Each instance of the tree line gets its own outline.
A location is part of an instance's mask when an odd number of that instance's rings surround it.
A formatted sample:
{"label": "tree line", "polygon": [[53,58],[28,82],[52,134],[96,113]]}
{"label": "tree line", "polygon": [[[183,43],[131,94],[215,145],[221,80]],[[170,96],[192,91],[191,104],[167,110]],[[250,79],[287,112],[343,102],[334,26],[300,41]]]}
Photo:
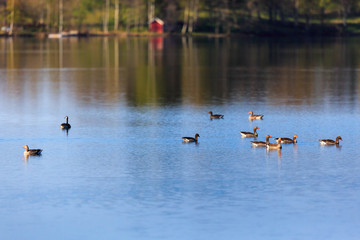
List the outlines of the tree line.
{"label": "tree line", "polygon": [[348,26],[349,18],[356,22],[360,12],[360,0],[355,0],[0,0],[0,21],[2,25],[2,30],[10,33],[29,32],[57,32],[75,30],[82,32],[100,32],[104,33],[115,32],[142,32],[147,31],[149,21],[155,17],[161,18],[165,23],[165,31],[182,33],[205,32],[224,33],[239,32],[259,28],[259,23],[269,26],[287,25],[293,28],[302,26],[307,29],[314,25],[323,26],[330,24],[340,26],[344,29]]}

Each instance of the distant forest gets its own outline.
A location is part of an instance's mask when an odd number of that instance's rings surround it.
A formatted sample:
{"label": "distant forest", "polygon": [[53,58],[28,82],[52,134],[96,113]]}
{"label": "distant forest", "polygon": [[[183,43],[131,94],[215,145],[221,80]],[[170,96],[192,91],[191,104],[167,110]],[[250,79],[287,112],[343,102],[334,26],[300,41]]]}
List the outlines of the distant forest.
{"label": "distant forest", "polygon": [[64,31],[77,31],[83,33],[147,33],[149,21],[155,17],[162,19],[165,23],[164,27],[166,32],[187,34],[202,33],[227,34],[235,33],[256,34],[275,34],[279,35],[312,33],[317,34],[334,34],[351,33],[356,34],[360,33],[360,0],[355,0],[0,0],[0,14],[1,30],[7,34],[42,33],[54,33]]}

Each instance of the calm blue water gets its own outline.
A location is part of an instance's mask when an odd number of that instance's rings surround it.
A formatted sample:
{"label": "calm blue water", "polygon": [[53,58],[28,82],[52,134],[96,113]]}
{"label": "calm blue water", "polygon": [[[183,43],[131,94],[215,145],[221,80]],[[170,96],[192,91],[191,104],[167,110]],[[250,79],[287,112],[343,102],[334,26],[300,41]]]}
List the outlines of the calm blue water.
{"label": "calm blue water", "polygon": [[[360,155],[358,134],[360,130],[359,90],[359,46],[356,40],[333,39],[326,41],[291,40],[278,42],[270,39],[165,39],[155,45],[147,39],[95,39],[82,40],[70,39],[57,40],[0,39],[0,136],[0,239],[256,239],[360,239]],[[281,152],[251,147],[250,139],[240,137],[240,131],[250,131],[258,125],[259,140],[264,140],[267,134],[277,137],[299,136],[297,145],[284,145]],[[21,147],[26,144],[33,148],[44,148],[42,156],[25,159]],[[339,146],[321,147],[317,141],[321,138],[335,138],[339,135],[344,139]],[[199,144],[184,144],[180,137],[193,135],[200,133]],[[264,120],[249,122],[247,113],[251,110],[265,115]],[[67,114],[72,127],[68,134],[58,128]],[[209,120],[208,110],[226,115],[222,120]]]}

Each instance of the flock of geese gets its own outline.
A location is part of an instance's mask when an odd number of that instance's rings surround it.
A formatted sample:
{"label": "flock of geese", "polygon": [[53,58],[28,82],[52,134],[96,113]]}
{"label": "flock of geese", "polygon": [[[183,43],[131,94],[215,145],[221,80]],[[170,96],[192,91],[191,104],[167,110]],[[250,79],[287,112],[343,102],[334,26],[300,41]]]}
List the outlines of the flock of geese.
{"label": "flock of geese", "polygon": [[[284,138],[275,138],[276,143],[270,143],[269,140],[272,136],[268,135],[266,135],[266,140],[265,142],[261,141],[251,141],[252,146],[257,147],[265,147],[270,150],[273,149],[279,150],[282,148],[282,144],[296,144],[298,136],[294,134],[292,139],[290,138],[282,137]],[[335,139],[337,140],[327,139],[323,139],[319,140],[320,144],[323,145],[339,145],[339,140],[343,141],[341,140],[343,139],[339,136]],[[258,135],[257,131],[260,127],[255,126],[253,132],[246,132],[244,131],[240,132],[243,138],[254,138],[256,139]],[[187,143],[192,142],[197,143],[200,136],[197,132],[194,138],[192,137],[183,137],[183,142]],[[250,111],[249,114],[249,120],[262,120],[264,116],[265,115],[257,115],[252,112],[254,111]],[[210,119],[221,119],[225,116],[220,114],[215,114],[211,111],[207,113],[211,114],[210,115]]]}
{"label": "flock of geese", "polygon": [[[269,140],[272,136],[266,134],[266,142],[260,141],[251,141],[252,146],[257,147],[265,147],[268,149],[276,149],[278,150],[282,148],[282,144],[296,144],[298,135],[294,134],[292,139],[284,137],[285,138],[275,138],[276,143],[270,143]],[[29,149],[29,145],[25,145],[21,148],[25,148],[24,155],[27,156],[32,156],[41,155],[43,149]],[[339,135],[336,140],[328,139],[323,139],[319,140],[321,145],[339,145],[339,140],[343,141]],[[257,131],[260,127],[255,126],[253,132],[246,132],[244,131],[240,132],[242,137],[249,138],[256,138],[258,135]],[[194,137],[182,137],[183,142],[189,143],[192,142],[197,143],[200,136],[197,132]],[[249,111],[249,120],[262,120],[265,115],[257,115],[253,114],[253,111]],[[66,123],[61,123],[60,128],[64,130],[70,130],[71,126],[68,121],[68,116],[65,116]],[[223,119],[224,115],[218,114],[214,114],[210,110],[210,119]]]}

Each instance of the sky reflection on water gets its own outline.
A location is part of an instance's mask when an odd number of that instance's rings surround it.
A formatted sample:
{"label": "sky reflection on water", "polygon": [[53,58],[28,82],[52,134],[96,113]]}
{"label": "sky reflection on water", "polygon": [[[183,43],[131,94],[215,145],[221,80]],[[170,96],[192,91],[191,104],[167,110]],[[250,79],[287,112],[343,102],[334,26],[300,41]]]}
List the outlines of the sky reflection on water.
{"label": "sky reflection on water", "polygon": [[[0,118],[1,122],[0,149],[2,153],[0,173],[0,232],[3,239],[183,239],[358,239],[360,235],[359,224],[359,154],[357,133],[360,129],[358,102],[358,44],[355,39],[307,40],[175,38],[164,38],[162,44],[143,38],[117,39],[88,39],[39,40],[25,39],[0,39]],[[251,147],[250,140],[241,138],[240,131],[249,131],[258,125],[259,140],[264,140],[267,134],[277,137],[299,135],[297,145],[284,145],[280,152]],[[32,148],[44,148],[43,156],[24,160],[21,146],[27,144]],[[340,146],[322,147],[317,140],[321,138],[334,138],[340,134],[344,140]],[[200,134],[199,144],[183,144],[180,137]],[[251,110],[265,115],[263,121],[249,121],[247,113]],[[67,114],[72,127],[67,134],[58,127]],[[208,111],[225,115],[223,119],[210,121]]]}

